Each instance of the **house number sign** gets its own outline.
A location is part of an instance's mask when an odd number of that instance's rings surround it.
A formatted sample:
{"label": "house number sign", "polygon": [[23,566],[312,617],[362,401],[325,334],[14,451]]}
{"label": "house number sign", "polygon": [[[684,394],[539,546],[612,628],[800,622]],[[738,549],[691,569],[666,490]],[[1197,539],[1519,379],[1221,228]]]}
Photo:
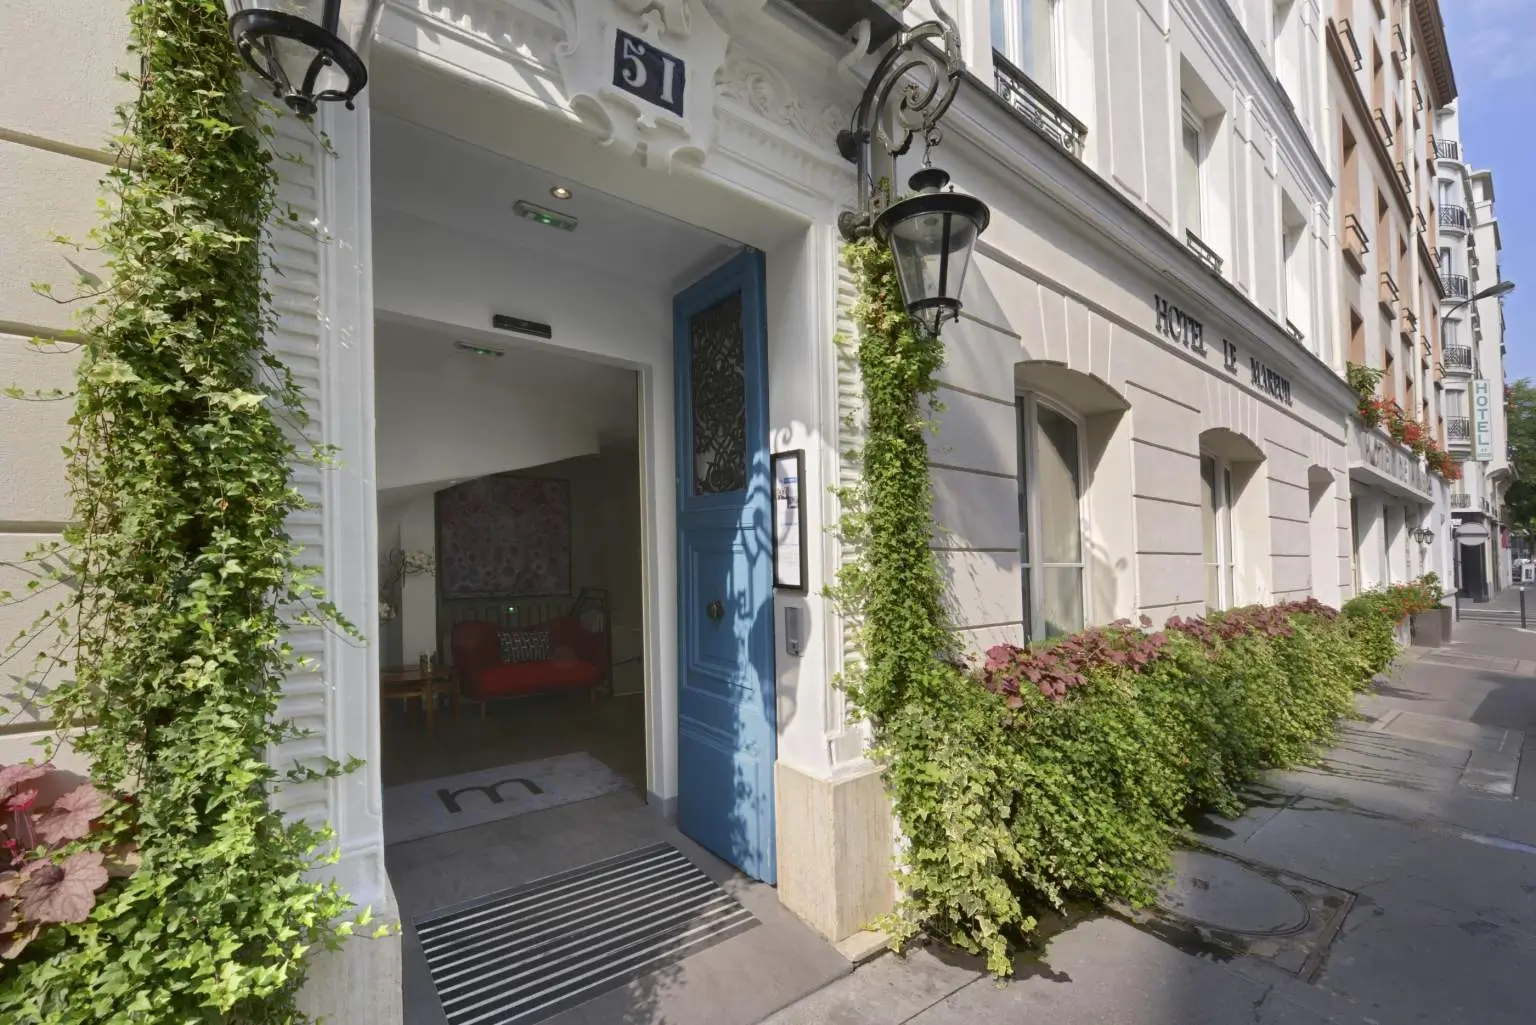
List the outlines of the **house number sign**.
{"label": "house number sign", "polygon": [[616,30],[613,73],[613,85],[645,101],[682,116],[686,76],[684,61],[623,30]]}

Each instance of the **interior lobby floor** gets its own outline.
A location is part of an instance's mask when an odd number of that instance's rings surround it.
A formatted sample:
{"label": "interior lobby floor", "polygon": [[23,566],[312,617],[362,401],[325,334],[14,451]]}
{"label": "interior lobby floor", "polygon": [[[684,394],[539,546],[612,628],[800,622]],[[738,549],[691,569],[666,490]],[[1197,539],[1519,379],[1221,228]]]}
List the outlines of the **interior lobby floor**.
{"label": "interior lobby floor", "polygon": [[640,795],[646,792],[646,768],[644,702],[641,694],[613,697],[599,695],[594,703],[585,692],[541,695],[491,704],[482,715],[481,706],[463,701],[457,720],[449,707],[438,708],[429,730],[417,702],[390,701],[384,712],[382,780],[384,788],[583,751],[593,756],[625,779]]}

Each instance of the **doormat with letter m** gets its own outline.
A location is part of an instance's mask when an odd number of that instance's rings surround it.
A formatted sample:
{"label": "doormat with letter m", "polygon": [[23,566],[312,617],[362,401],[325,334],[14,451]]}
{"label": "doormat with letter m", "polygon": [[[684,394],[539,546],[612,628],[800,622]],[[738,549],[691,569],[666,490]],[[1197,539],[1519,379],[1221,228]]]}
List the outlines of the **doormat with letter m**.
{"label": "doormat with letter m", "polygon": [[528,1025],[572,1007],[755,927],[760,921],[669,843],[659,843],[430,915],[416,922],[416,929],[436,989],[449,1025]]}
{"label": "doormat with letter m", "polygon": [[582,751],[564,755],[388,788],[383,791],[385,844],[396,844],[589,799],[626,789],[627,782],[602,762]]}

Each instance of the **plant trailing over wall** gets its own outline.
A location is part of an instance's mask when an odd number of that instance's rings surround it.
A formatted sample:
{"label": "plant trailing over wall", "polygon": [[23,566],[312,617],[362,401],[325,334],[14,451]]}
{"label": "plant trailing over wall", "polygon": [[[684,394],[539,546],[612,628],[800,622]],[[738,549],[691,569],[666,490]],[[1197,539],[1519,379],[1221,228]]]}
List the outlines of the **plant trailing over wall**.
{"label": "plant trailing over wall", "polygon": [[1444,449],[1432,438],[1426,438],[1424,445],[1424,454],[1428,469],[1449,482],[1461,479],[1461,471],[1459,462]]}
{"label": "plant trailing over wall", "polygon": [[290,622],[339,621],[299,564],[284,522],[305,503],[290,481],[290,462],[302,456],[282,427],[305,420],[297,388],[262,339],[274,322],[263,282],[263,232],[272,211],[275,177],[243,89],[222,0],[138,0],[130,13],[139,69],[137,99],[125,106],[116,167],[108,174],[109,212],[96,237],[107,263],[106,283],[97,283],[83,328],[68,472],[75,506],[59,573],[79,586],[59,616],[69,622],[76,678],[59,687],[49,702],[55,722],[83,727],[70,739],[105,792],[132,795],[107,807],[92,832],[27,854],[68,875],[85,866],[94,889],[96,858],[136,845],[141,863],[133,874],[105,885],[85,915],[56,915],[17,960],[0,968],[0,1019],[11,1025],[299,1021],[294,1002],[310,949],[333,946],[354,928],[343,893],[310,877],[326,835],[281,817],[269,800],[285,781],[311,780],[345,770],[334,763],[280,773],[266,762],[266,752],[297,734],[277,710],[281,684],[295,657],[282,638]]}
{"label": "plant trailing over wall", "polygon": [[863,662],[850,668],[844,682],[856,711],[868,717],[904,842],[897,870],[904,899],[886,925],[898,946],[924,930],[985,957],[994,973],[1010,971],[1012,949],[1035,927],[1035,913],[1070,898],[1149,901],[1186,813],[1194,806],[1240,809],[1239,787],[1264,769],[1305,760],[1331,738],[1338,719],[1349,713],[1354,695],[1396,652],[1386,609],[1362,602],[1343,615],[1312,602],[1173,620],[1159,633],[1124,622],[1026,648],[995,646],[979,670],[966,667],[945,618],[943,584],[935,561],[924,415],[942,359],[941,344],[916,334],[905,316],[887,251],[867,240],[844,250],[860,282],[857,351],[868,419],[860,482],[844,496],[843,533],[858,551],[833,593],[855,631]]}
{"label": "plant trailing over wall", "polygon": [[1385,375],[1385,370],[1351,362],[1346,366],[1346,381],[1362,400],[1371,399]]}
{"label": "plant trailing over wall", "polygon": [[1375,398],[1363,398],[1357,407],[1357,413],[1366,426],[1373,427],[1381,425],[1391,414],[1396,405],[1394,401]]}

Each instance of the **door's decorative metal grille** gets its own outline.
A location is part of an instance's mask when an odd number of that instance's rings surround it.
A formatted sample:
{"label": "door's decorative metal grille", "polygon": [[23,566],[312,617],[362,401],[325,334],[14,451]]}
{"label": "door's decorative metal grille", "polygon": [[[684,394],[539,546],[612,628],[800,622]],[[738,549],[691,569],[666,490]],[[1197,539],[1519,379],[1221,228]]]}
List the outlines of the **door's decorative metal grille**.
{"label": "door's decorative metal grille", "polygon": [[746,491],[747,479],[745,355],[742,325],[742,296],[737,292],[693,316],[689,327],[690,345],[694,493],[702,495]]}

